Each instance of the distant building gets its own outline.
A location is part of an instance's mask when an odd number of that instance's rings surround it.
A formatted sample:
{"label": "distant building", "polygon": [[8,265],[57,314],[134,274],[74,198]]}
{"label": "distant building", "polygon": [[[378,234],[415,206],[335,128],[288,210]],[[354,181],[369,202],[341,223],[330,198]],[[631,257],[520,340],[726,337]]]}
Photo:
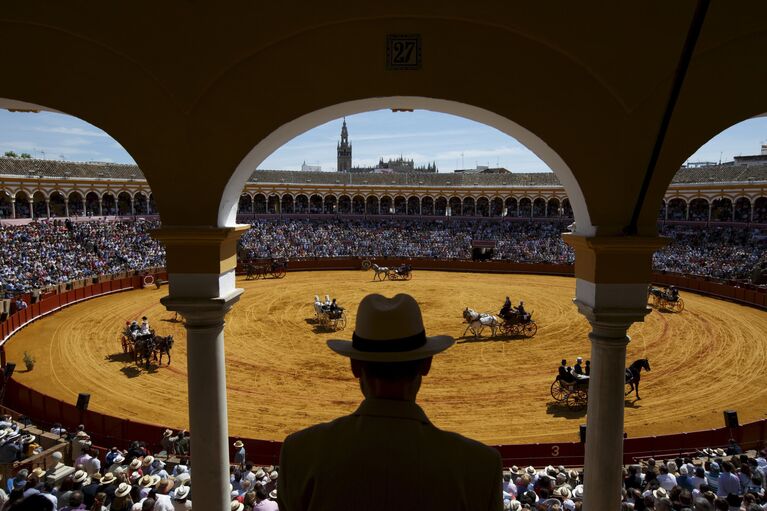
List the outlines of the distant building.
{"label": "distant building", "polygon": [[320,165],[307,165],[305,161],[304,161],[301,167],[301,171],[306,172],[319,172],[322,170]]}
{"label": "distant building", "polygon": [[337,146],[337,172],[348,172],[351,170],[352,162],[352,146],[348,139],[348,132],[346,123],[344,117],[341,133],[341,139]]}
{"label": "distant building", "polygon": [[492,168],[488,166],[482,166],[478,165],[475,169],[458,169],[454,170],[455,173],[474,174],[484,173],[487,174],[505,174],[510,172],[507,168],[501,167]]}
{"label": "distant building", "polygon": [[767,164],[767,144],[761,144],[761,153],[757,155],[735,156],[734,159],[734,165],[762,165]]}

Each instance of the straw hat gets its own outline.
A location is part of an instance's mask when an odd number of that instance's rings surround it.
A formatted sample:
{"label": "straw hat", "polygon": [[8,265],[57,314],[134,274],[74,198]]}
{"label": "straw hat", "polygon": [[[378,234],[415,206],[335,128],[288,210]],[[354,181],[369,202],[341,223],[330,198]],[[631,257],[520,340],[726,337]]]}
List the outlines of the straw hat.
{"label": "straw hat", "polygon": [[565,499],[570,499],[572,496],[572,494],[568,487],[564,486],[563,486],[556,488],[553,493],[554,497],[555,496],[561,497]]}
{"label": "straw hat", "polygon": [[103,484],[110,484],[116,480],[116,478],[112,472],[108,472],[101,478],[100,483]]}
{"label": "straw hat", "polygon": [[129,467],[132,470],[138,470],[141,466],[141,461],[139,458],[135,458],[130,462]]}
{"label": "straw hat", "polygon": [[273,471],[269,474],[269,478],[273,481],[277,479],[278,477],[278,473],[277,471]]}
{"label": "straw hat", "polygon": [[572,498],[577,499],[582,499],[584,490],[583,485],[579,484],[573,489],[572,494]]}
{"label": "straw hat", "polygon": [[115,496],[120,497],[124,497],[128,495],[131,491],[132,487],[126,483],[120,483],[120,484],[115,491]]}
{"label": "straw hat", "polygon": [[652,491],[653,496],[657,499],[667,498],[668,497],[668,493],[666,489],[662,487]]}
{"label": "straw hat", "polygon": [[259,479],[263,478],[265,475],[265,473],[263,469],[261,468],[259,468],[255,475],[256,478]]}
{"label": "straw hat", "polygon": [[34,475],[38,478],[42,478],[45,474],[45,471],[40,467],[36,467],[36,468],[32,470],[32,475]]}
{"label": "straw hat", "polygon": [[21,436],[21,442],[24,444],[29,444],[35,441],[36,440],[36,436],[31,434],[25,434]]}
{"label": "straw hat", "polygon": [[145,475],[139,480],[138,484],[142,487],[147,488],[149,488],[155,485],[159,480],[157,481],[150,475]]}
{"label": "straw hat", "polygon": [[145,468],[146,467],[150,466],[153,462],[155,458],[152,456],[150,455],[143,458],[142,464]]}
{"label": "straw hat", "polygon": [[532,476],[535,475],[536,471],[534,467],[533,466],[529,466],[527,467],[526,467],[525,471],[527,474]]}
{"label": "straw hat", "polygon": [[[164,494],[169,493],[173,489],[174,485],[174,481],[169,479],[160,479],[156,486],[157,491]],[[159,480],[159,476],[151,476],[154,477],[158,477]]]}
{"label": "straw hat", "polygon": [[79,470],[74,473],[73,480],[76,483],[85,483],[86,480],[88,480],[88,475],[85,471],[81,470]]}
{"label": "straw hat", "polygon": [[359,360],[375,362],[402,362],[427,358],[453,346],[454,338],[445,335],[426,337],[420,309],[415,299],[408,294],[399,294],[390,299],[378,294],[370,294],[363,298],[358,307],[354,334],[351,340],[332,339],[327,341],[328,347],[340,355]]}
{"label": "straw hat", "polygon": [[244,507],[244,504],[234,499],[231,503],[231,511],[243,511]]}
{"label": "straw hat", "polygon": [[273,489],[269,494],[269,497],[272,499],[277,499],[277,489]]}
{"label": "straw hat", "polygon": [[244,445],[242,441],[241,440],[237,440],[232,446],[238,449],[244,447]]}
{"label": "straw hat", "polygon": [[189,494],[190,490],[190,486],[183,485],[178,487],[175,491],[173,499],[180,500],[186,499]]}

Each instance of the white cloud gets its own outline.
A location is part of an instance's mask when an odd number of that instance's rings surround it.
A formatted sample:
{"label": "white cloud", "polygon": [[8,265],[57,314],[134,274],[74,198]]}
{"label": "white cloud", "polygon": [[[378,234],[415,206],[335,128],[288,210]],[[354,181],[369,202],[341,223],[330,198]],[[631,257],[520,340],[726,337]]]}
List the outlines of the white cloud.
{"label": "white cloud", "polygon": [[33,128],[33,130],[48,133],[52,133],[65,135],[86,136],[92,137],[111,138],[109,135],[103,132],[76,127],[67,127],[60,126],[56,127],[39,127]]}

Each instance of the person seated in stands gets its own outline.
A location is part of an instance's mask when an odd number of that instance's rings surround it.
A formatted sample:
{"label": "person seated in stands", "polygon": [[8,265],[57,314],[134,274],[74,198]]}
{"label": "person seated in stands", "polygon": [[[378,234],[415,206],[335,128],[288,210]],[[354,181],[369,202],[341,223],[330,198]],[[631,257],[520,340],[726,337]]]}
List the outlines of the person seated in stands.
{"label": "person seated in stands", "polygon": [[24,301],[22,297],[18,297],[16,300],[16,307],[17,311],[25,310],[28,306],[26,302]]}
{"label": "person seated in stands", "polygon": [[499,317],[500,317],[504,319],[510,314],[512,306],[511,303],[509,296],[506,296],[505,302],[504,303],[501,309],[500,308]]}

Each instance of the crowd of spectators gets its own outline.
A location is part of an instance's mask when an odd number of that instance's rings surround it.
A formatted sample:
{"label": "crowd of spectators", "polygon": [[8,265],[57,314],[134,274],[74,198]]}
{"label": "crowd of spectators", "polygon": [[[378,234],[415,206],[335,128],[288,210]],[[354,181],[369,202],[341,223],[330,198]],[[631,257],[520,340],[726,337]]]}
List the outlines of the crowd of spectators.
{"label": "crowd of spectators", "polygon": [[12,295],[75,280],[152,267],[160,267],[165,265],[164,248],[149,236],[149,230],[159,227],[159,222],[140,220],[133,221],[94,221],[72,222],[68,220],[58,220],[28,223],[24,225],[0,225],[0,298],[3,293]]}
{"label": "crowd of spectators", "polygon": [[[562,240],[561,233],[568,229],[565,221],[508,222],[478,219],[425,221],[402,219],[367,219],[327,218],[322,219],[266,219],[256,221],[241,239],[240,259],[281,258],[292,259],[346,257],[372,258],[396,257],[468,260],[472,258],[472,241],[494,241],[492,259],[524,263],[573,264],[575,251]],[[151,238],[148,231],[159,227],[158,221],[86,221],[76,222],[53,220],[19,225],[0,225],[0,295],[12,296],[64,282],[114,273],[165,266],[163,246]],[[755,266],[767,263],[767,229],[713,225],[703,230],[697,226],[665,224],[659,234],[671,238],[671,244],[654,254],[653,265],[656,270],[726,279],[747,280]]]}

